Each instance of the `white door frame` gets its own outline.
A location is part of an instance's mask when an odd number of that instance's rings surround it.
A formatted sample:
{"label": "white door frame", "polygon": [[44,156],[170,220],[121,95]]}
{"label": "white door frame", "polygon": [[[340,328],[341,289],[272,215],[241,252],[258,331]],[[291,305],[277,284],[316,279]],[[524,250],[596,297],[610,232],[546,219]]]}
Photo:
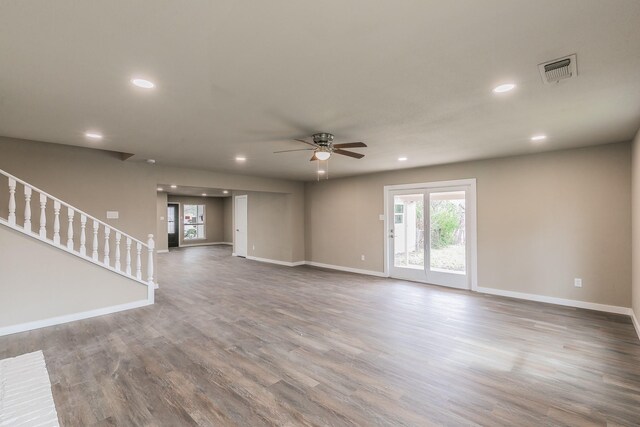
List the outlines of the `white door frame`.
{"label": "white door frame", "polygon": [[476,190],[476,178],[466,179],[408,184],[392,185],[384,185],[384,236],[384,276],[390,277],[389,254],[390,250],[389,197],[391,191],[402,190],[411,190],[454,187],[464,187],[468,189],[468,196],[467,205],[470,210],[467,224],[468,228],[467,243],[470,249],[469,272],[469,288],[475,292],[478,286],[477,277],[477,213]]}
{"label": "white door frame", "polygon": [[[233,256],[241,256],[248,257],[248,199],[247,195],[238,195],[233,197],[233,243],[234,245]],[[237,214],[238,216],[237,201],[240,199],[245,199],[245,204],[246,208],[245,213],[245,243],[244,241],[245,254],[243,255],[237,253],[238,244],[237,237]]]}

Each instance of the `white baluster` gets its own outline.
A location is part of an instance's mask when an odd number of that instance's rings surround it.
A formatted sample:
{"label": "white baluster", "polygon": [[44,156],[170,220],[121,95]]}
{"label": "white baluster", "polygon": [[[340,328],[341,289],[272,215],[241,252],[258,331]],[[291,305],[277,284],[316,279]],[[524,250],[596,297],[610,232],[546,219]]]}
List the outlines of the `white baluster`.
{"label": "white baluster", "polygon": [[46,210],[47,196],[43,194],[40,194],[40,225],[39,234],[42,239],[46,239]]}
{"label": "white baluster", "polygon": [[73,221],[75,212],[71,207],[67,207],[68,213],[68,222],[67,239],[67,247],[70,251],[74,249],[73,234]]}
{"label": "white baluster", "polygon": [[54,233],[53,240],[55,244],[59,245],[60,243],[60,218],[59,220],[60,212],[60,202],[54,200]]}
{"label": "white baluster", "polygon": [[24,223],[24,229],[30,233],[32,232],[31,215],[32,217],[31,211],[31,207],[30,203],[31,201],[32,191],[31,187],[25,185],[24,190],[25,200]]}
{"label": "white baluster", "polygon": [[86,215],[82,214],[81,215],[81,224],[80,245],[80,253],[82,256],[86,256],[86,225],[87,219]]}
{"label": "white baluster", "polygon": [[99,257],[98,252],[98,234],[99,222],[95,220],[93,222],[93,240],[92,244],[93,248],[92,254],[92,258],[94,261],[98,261]]}
{"label": "white baluster", "polygon": [[141,263],[141,244],[140,242],[136,242],[136,250],[137,254],[136,261],[136,276],[138,280],[142,280]]}
{"label": "white baluster", "polygon": [[12,178],[8,178],[8,183],[10,195],[9,200],[9,212],[8,221],[10,225],[16,225],[16,214],[15,216],[16,206],[15,194],[16,188],[16,181]]}
{"label": "white baluster", "polygon": [[115,241],[115,269],[119,271],[121,271],[120,252],[120,248],[121,234],[120,232],[116,232]]}
{"label": "white baluster", "polygon": [[148,237],[148,271],[147,269],[148,280],[147,280],[150,285],[154,285],[153,276],[154,270],[153,257],[153,253],[155,244],[154,243],[153,234],[149,234]]}
{"label": "white baluster", "polygon": [[132,242],[131,238],[127,237],[126,242],[126,273],[127,275],[131,275],[131,246]]}
{"label": "white baluster", "polygon": [[110,228],[106,226],[105,227],[105,234],[104,255],[104,264],[108,266],[109,266],[110,262],[110,256],[109,258],[110,250],[109,246]]}

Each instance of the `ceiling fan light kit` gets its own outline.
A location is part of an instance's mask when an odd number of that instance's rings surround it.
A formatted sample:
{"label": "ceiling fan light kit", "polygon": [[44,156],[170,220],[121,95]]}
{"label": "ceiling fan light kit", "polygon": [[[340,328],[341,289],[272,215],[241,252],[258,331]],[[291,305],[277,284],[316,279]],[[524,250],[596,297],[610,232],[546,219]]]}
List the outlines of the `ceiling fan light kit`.
{"label": "ceiling fan light kit", "polygon": [[334,135],[330,133],[322,132],[312,135],[313,142],[310,142],[303,139],[295,139],[295,141],[304,143],[313,147],[314,148],[310,148],[287,150],[277,151],[273,153],[278,153],[298,151],[314,151],[310,161],[328,161],[333,154],[337,154],[358,159],[364,158],[364,154],[357,153],[349,150],[344,150],[344,148],[362,148],[368,146],[362,142],[356,142],[335,144],[333,143]]}

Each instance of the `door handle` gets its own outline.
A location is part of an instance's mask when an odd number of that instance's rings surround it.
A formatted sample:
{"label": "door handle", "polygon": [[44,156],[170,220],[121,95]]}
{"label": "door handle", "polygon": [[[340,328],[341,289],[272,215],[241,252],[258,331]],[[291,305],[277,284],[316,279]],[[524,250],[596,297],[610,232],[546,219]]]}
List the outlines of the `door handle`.
{"label": "door handle", "polygon": [[394,231],[392,230],[390,230],[389,234],[389,238],[392,238],[393,240],[394,236]]}

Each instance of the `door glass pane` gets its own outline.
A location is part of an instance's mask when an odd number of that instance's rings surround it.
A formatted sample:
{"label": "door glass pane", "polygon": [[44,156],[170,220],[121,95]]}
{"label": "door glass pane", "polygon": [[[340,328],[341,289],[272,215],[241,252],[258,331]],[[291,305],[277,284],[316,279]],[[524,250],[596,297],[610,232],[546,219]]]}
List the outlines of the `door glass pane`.
{"label": "door glass pane", "polygon": [[400,267],[420,269],[424,269],[424,201],[423,194],[412,194],[408,195],[394,195],[394,266]]}
{"label": "door glass pane", "polygon": [[168,233],[170,234],[174,234],[175,232],[175,212],[174,207],[170,206],[167,211],[167,219]]}
{"label": "door glass pane", "polygon": [[462,274],[466,274],[466,238],[465,215],[465,191],[454,191],[452,192],[440,192],[430,193],[430,267],[432,271],[438,271]]}

